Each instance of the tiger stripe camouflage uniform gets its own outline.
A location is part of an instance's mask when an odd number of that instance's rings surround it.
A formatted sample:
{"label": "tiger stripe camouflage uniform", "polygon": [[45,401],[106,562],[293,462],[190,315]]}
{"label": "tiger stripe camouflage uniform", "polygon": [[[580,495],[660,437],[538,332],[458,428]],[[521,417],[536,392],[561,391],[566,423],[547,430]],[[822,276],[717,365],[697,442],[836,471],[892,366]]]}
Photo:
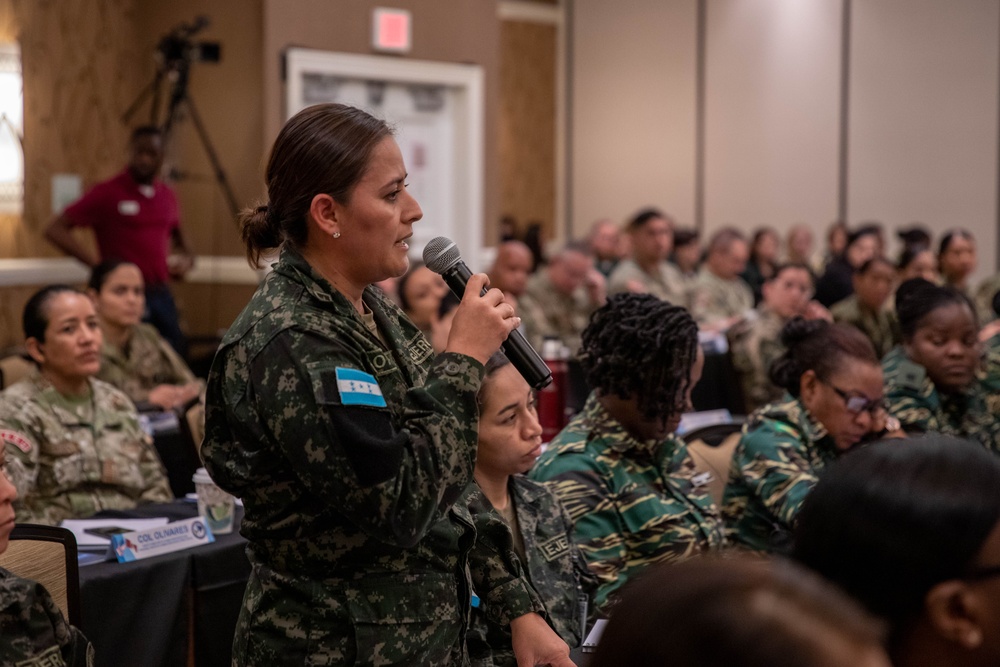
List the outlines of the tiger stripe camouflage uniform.
{"label": "tiger stripe camouflage uniform", "polygon": [[833,305],[830,310],[835,322],[853,326],[862,332],[873,343],[877,356],[881,359],[899,342],[900,336],[894,325],[894,319],[890,309],[883,307],[879,312],[874,312],[862,306],[855,294]]}
{"label": "tiger stripe camouflage uniform", "polygon": [[886,397],[892,414],[898,418],[904,430],[917,433],[936,432],[975,440],[991,451],[1000,452],[1000,421],[997,417],[1000,404],[997,391],[1000,386],[991,386],[1000,375],[989,370],[1000,360],[997,356],[992,364],[988,353],[986,371],[978,373],[976,381],[965,392],[948,394],[938,391],[922,366],[908,359],[902,347],[898,345],[882,361]]}
{"label": "tiger stripe camouflage uniform", "polygon": [[291,247],[284,247],[279,262],[226,334],[212,367],[207,390],[207,431],[202,453],[214,481],[244,501],[243,527],[252,568],[234,640],[234,665],[312,664],[467,665],[465,638],[473,588],[487,617],[498,625],[544,607],[523,577],[503,519],[471,515],[467,501],[478,440],[477,394],[482,380],[483,365],[467,356],[447,352],[436,357],[422,333],[378,288],[367,288],[362,297],[369,313],[364,317]]}
{"label": "tiger stripe camouflage uniform", "polygon": [[8,475],[19,493],[14,505],[19,522],[55,525],[64,519],[86,517],[102,510],[131,509],[142,503],[169,502],[172,496],[163,466],[148,435],[142,430],[134,406],[121,391],[96,379],[90,379],[91,396],[78,400],[64,397],[38,372],[0,393],[0,439],[5,445]]}
{"label": "tiger stripe camouflage uniform", "polygon": [[[522,562],[532,586],[545,606],[549,624],[570,647],[579,646],[582,640],[589,597],[596,585],[596,580],[587,568],[586,558],[573,541],[573,524],[554,493],[546,487],[521,475],[513,475],[509,480],[508,489],[516,516],[519,532],[523,539],[526,562]],[[489,622],[478,609],[473,609],[468,645],[475,665],[500,665],[516,667],[509,629]],[[496,512],[483,495],[479,506],[473,512]]]}
{"label": "tiger stripe camouflage uniform", "polygon": [[136,325],[124,351],[106,340],[101,349],[101,368],[96,377],[122,390],[136,404],[148,404],[149,392],[159,385],[185,385],[197,379],[181,358],[153,326],[141,323]]}
{"label": "tiger stripe camouflage uniform", "polygon": [[0,567],[0,664],[21,667],[91,667],[94,662],[94,648],[80,631],[67,623],[59,608],[44,587],[33,581],[21,578]]}
{"label": "tiger stripe camouflage uniform", "polygon": [[780,340],[780,332],[787,321],[762,303],[757,310],[758,317],[750,321],[743,331],[733,337],[731,344],[733,365],[740,377],[744,399],[748,413],[768,403],[779,400],[784,396],[785,390],[776,386],[771,382],[768,374],[771,363],[783,354],[785,349]]}
{"label": "tiger stripe camouflage uniform", "polygon": [[599,583],[595,598],[596,608],[606,610],[613,602],[616,591],[650,564],[663,561],[676,561],[721,548],[725,542],[718,509],[708,493],[707,480],[699,476],[683,441],[672,436],[662,441],[637,441],[609,415],[592,392],[581,411],[550,444],[528,475],[533,479],[544,482],[556,493],[574,523],[574,535]]}
{"label": "tiger stripe camouflage uniform", "polygon": [[732,544],[755,551],[780,552],[787,549],[789,535],[802,503],[817,482],[819,473],[838,456],[835,444],[823,426],[812,418],[807,409],[796,398],[785,402],[770,404],[750,415],[734,452],[728,481],[723,495],[722,510],[728,539]]}

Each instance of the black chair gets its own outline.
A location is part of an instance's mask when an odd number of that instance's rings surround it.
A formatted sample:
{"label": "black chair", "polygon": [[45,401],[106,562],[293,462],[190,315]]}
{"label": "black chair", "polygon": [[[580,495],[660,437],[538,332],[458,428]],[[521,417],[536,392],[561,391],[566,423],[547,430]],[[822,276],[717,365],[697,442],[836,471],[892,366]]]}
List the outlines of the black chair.
{"label": "black chair", "polygon": [[60,608],[70,624],[79,627],[81,623],[79,568],[76,540],[72,532],[64,528],[31,524],[18,524],[12,531],[7,549],[0,557],[0,565],[20,577],[42,584]]}

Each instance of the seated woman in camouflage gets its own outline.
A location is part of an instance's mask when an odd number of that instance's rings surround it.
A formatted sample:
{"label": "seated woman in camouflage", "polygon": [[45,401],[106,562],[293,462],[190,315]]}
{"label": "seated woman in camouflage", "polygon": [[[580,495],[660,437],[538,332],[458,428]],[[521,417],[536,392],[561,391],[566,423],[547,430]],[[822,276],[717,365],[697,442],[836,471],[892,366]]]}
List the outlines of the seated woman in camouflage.
{"label": "seated woman in camouflage", "polygon": [[[59,608],[46,589],[36,582],[21,578],[0,566],[0,665],[66,665],[70,667],[89,667],[93,664],[94,652],[92,646],[79,630],[67,623]],[[6,551],[14,524],[15,514],[13,503],[17,496],[16,490],[5,472],[6,461],[4,449],[0,447],[0,555]]]}
{"label": "seated woman in camouflage", "polygon": [[[542,452],[542,429],[538,421],[535,393],[503,354],[497,352],[487,362],[479,395],[479,437],[474,476],[490,506],[503,517],[510,529],[515,550],[531,583],[545,606],[547,621],[572,648],[578,646],[584,637],[589,593],[597,584],[588,570],[585,558],[571,538],[573,525],[555,494],[545,486],[524,477]],[[468,640],[470,654],[475,664],[492,665],[515,665],[509,629],[491,622],[477,606],[473,611]],[[479,511],[488,511],[480,501]]]}
{"label": "seated woman in camouflage", "polygon": [[141,430],[134,405],[121,391],[94,378],[99,368],[102,337],[94,307],[88,297],[72,287],[56,285],[39,290],[26,304],[23,321],[27,351],[38,366],[38,372],[0,393],[0,437],[7,454],[7,471],[19,494],[18,513],[22,521],[54,525],[64,519],[85,517],[105,509],[130,509],[143,502],[164,502],[172,499],[165,473],[149,437]]}
{"label": "seated woman in camouflage", "polygon": [[582,336],[581,361],[592,391],[582,411],[556,436],[529,475],[533,479],[546,482],[559,498],[574,523],[573,537],[582,549],[590,569],[600,581],[594,601],[598,609],[606,610],[620,587],[652,563],[679,560],[720,548],[725,543],[719,513],[709,494],[706,477],[698,475],[685,443],[674,435],[682,413],[690,409],[690,390],[700,379],[704,358],[697,343],[697,326],[687,310],[648,295],[620,293],[608,299],[608,303],[596,311]]}
{"label": "seated woman in camouflage", "polygon": [[973,443],[934,433],[902,442],[880,442],[853,452],[830,467],[803,506],[794,541],[793,557],[844,590],[889,624],[887,648],[895,667],[971,667],[1000,664],[1000,584],[1000,461]]}
{"label": "seated woman in camouflage", "polygon": [[804,499],[816,484],[820,471],[842,453],[875,434],[884,433],[892,421],[884,408],[881,368],[870,340],[855,328],[819,320],[807,321],[797,318],[787,324],[781,334],[786,351],[771,367],[771,381],[785,388],[793,399],[767,405],[750,416],[735,450],[723,501],[723,513],[729,539],[736,544],[755,551],[784,551],[787,547],[788,536]]}
{"label": "seated woman in camouflage", "polygon": [[135,264],[113,260],[98,265],[92,272],[88,287],[88,293],[95,305],[105,341],[101,349],[101,368],[97,377],[123,391],[136,405],[140,411],[168,410],[181,406],[200,394],[202,385],[179,356],[153,326],[141,322],[145,300],[144,284],[141,272]]}
{"label": "seated woman in camouflage", "polygon": [[912,433],[938,432],[977,440],[990,450],[1000,451],[1000,424],[989,404],[990,396],[982,379],[977,377],[981,367],[982,345],[978,337],[978,323],[975,310],[967,296],[954,287],[937,286],[922,279],[913,279],[901,285],[897,292],[897,312],[903,343],[888,354],[882,362],[885,378],[885,391],[893,414],[899,418],[905,430]]}

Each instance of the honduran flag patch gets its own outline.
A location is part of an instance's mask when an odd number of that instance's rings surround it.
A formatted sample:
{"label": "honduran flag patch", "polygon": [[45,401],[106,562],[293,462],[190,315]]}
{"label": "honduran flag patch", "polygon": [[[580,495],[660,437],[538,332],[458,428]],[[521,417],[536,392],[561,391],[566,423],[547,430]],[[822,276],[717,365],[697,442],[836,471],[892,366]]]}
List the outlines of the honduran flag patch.
{"label": "honduran flag patch", "polygon": [[386,402],[379,386],[374,376],[356,369],[337,367],[335,370],[336,374],[338,391],[343,405],[362,405],[376,407],[386,407]]}

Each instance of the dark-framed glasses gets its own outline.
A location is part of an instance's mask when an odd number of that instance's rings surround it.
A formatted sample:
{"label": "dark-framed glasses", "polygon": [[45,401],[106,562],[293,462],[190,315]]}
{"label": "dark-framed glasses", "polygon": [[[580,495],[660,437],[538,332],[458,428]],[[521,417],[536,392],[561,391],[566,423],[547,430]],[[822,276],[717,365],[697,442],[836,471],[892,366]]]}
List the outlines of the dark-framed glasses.
{"label": "dark-framed glasses", "polygon": [[823,382],[832,389],[844,400],[846,408],[850,413],[857,415],[863,412],[867,412],[874,417],[881,412],[887,411],[888,407],[887,401],[883,398],[875,399],[870,399],[864,396],[852,395],[828,382]]}

